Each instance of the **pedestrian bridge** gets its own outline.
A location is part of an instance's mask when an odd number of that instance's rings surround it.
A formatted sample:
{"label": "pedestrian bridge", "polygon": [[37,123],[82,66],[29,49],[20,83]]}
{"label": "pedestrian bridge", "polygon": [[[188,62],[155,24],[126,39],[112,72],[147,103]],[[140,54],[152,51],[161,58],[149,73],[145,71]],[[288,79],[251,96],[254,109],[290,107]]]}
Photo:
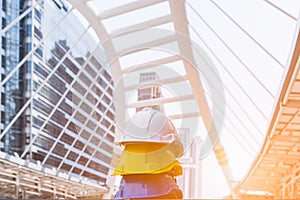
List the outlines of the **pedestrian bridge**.
{"label": "pedestrian bridge", "polygon": [[[209,191],[215,187],[220,189],[219,197],[238,198],[291,198],[295,199],[300,198],[300,91],[300,37],[299,32],[300,18],[298,17],[300,5],[297,1],[287,3],[267,0],[240,2],[234,1],[224,2],[216,0],[169,0],[117,1],[73,0],[64,1],[53,0],[58,8],[68,4],[66,15],[74,12],[86,27],[86,31],[92,32],[104,53],[107,67],[111,70],[114,87],[115,124],[116,123],[115,139],[119,138],[124,124],[137,108],[149,106],[161,106],[178,129],[187,129],[185,148],[199,135],[202,141],[199,157],[203,165],[201,177],[195,177],[201,180],[202,198],[213,197]],[[137,100],[137,90],[148,85],[159,86],[163,95],[153,99]],[[140,82],[140,73],[155,72],[159,79]],[[82,198],[101,192],[103,188],[80,196]],[[2,29],[1,35],[6,31],[21,18]],[[108,185],[112,192],[114,179],[110,179]],[[29,9],[33,9],[39,1],[35,1]],[[185,198],[195,198],[193,195]]]}
{"label": "pedestrian bridge", "polygon": [[[117,117],[121,117],[120,121],[126,121],[124,111],[136,107],[154,105],[165,105],[177,103],[182,107],[179,113],[170,113],[169,118],[176,120],[182,120],[181,126],[193,125],[196,123],[188,119],[201,118],[206,129],[208,140],[214,144],[214,151],[230,188],[234,193],[243,195],[252,194],[272,196],[282,198],[299,198],[299,174],[300,167],[298,163],[299,147],[299,90],[298,86],[299,70],[299,29],[299,24],[291,35],[289,54],[288,59],[282,60],[270,51],[263,41],[259,41],[235,15],[230,13],[230,9],[243,9],[235,5],[230,8],[216,1],[209,1],[203,4],[215,12],[225,20],[229,20],[233,25],[231,35],[240,34],[253,45],[257,47],[257,54],[262,54],[272,60],[272,66],[267,66],[259,62],[255,64],[249,63],[239,54],[240,49],[230,46],[230,41],[226,41],[225,33],[220,32],[204,16],[204,12],[199,9],[202,3],[194,1],[174,1],[151,0],[145,1],[131,2],[99,12],[92,1],[69,1],[73,6],[80,11],[89,22],[103,43],[108,60],[112,60],[111,67],[118,97],[117,106]],[[236,146],[236,151],[245,148],[253,154],[253,163],[246,176],[237,184],[232,173],[233,168],[224,156],[217,155],[224,147],[221,137],[217,137],[224,122],[227,134],[233,134],[240,144]],[[167,88],[173,93],[170,97],[164,97],[136,102],[128,98],[126,93],[134,92],[142,85],[138,83],[127,85],[131,80],[138,80],[137,74],[144,72],[154,71],[162,75],[157,84]],[[275,82],[277,89],[271,88],[260,73],[272,73],[272,68],[281,68],[282,85]],[[210,30],[210,34],[217,40],[222,43],[231,55],[226,58],[204,39],[205,28]],[[258,88],[255,96],[243,84],[241,78],[235,71],[246,70],[249,76],[253,76],[253,84],[263,88],[261,92]],[[292,16],[278,5],[269,1],[259,2],[264,5],[266,10],[270,9],[297,25],[297,18]],[[258,116],[254,116],[244,108],[243,99],[238,97],[237,86],[250,102],[258,112]],[[257,95],[263,98],[274,98],[264,104],[275,104],[274,109],[264,110],[265,105],[257,100]],[[256,117],[266,119],[268,128],[262,129],[256,121]],[[238,61],[235,68],[225,63],[227,59],[234,59]],[[223,122],[224,118],[234,115],[239,118]],[[265,68],[265,72],[257,72],[255,68]],[[225,75],[219,71],[216,65],[220,65]],[[226,78],[232,79],[232,83],[227,82]],[[250,12],[248,18],[255,17]],[[160,30],[166,26],[168,31]],[[254,146],[256,141],[261,147]],[[118,25],[118,19],[124,23]],[[256,59],[254,55],[249,55],[252,59]],[[232,113],[227,115],[225,109]],[[176,44],[177,48],[169,46]],[[128,64],[121,64],[127,60]],[[162,77],[169,72],[169,76]],[[235,129],[244,129],[239,132]],[[142,61],[139,56],[144,56]],[[256,54],[251,51],[249,54]],[[163,13],[160,9],[165,9]]]}

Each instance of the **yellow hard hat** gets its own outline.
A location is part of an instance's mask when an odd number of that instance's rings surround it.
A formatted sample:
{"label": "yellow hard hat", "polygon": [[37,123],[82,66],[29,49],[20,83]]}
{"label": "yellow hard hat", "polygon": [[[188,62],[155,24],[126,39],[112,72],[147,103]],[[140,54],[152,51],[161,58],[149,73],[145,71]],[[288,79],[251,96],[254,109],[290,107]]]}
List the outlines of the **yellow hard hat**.
{"label": "yellow hard hat", "polygon": [[120,160],[112,175],[118,175],[141,174],[151,174],[168,173],[174,175],[172,176],[177,176],[182,174],[182,167],[176,159],[176,151],[174,154],[174,149],[175,149],[174,145],[169,144],[157,143],[138,143],[134,144],[130,144],[126,145],[124,150],[121,155]]}
{"label": "yellow hard hat", "polygon": [[149,170],[141,169],[134,169],[130,170],[126,169],[120,169],[119,167],[115,169],[113,173],[110,175],[115,176],[119,175],[124,176],[124,175],[143,174],[159,174],[163,173],[167,174],[171,176],[178,176],[182,175],[182,167],[178,161],[176,159],[173,163],[168,166],[164,167],[164,168],[152,171],[148,169]]}

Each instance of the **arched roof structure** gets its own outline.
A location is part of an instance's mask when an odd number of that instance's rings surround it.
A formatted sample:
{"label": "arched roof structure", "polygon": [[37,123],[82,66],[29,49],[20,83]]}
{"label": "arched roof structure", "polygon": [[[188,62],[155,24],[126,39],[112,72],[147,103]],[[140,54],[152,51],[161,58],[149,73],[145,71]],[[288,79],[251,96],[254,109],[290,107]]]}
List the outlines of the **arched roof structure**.
{"label": "arched roof structure", "polygon": [[[200,118],[204,123],[210,140],[215,146],[214,151],[229,185],[233,189],[236,184],[230,168],[221,142],[219,133],[225,117],[225,107],[237,118],[242,115],[241,119],[234,120],[227,122],[233,125],[229,132],[240,129],[246,129],[247,135],[241,139],[240,144],[245,149],[249,147],[253,158],[261,144],[263,149],[268,148],[267,144],[262,142],[265,134],[252,115],[247,113],[229,86],[222,82],[223,78],[212,60],[193,39],[195,34],[200,38],[202,45],[206,47],[210,54],[218,64],[222,65],[234,83],[250,101],[261,116],[257,118],[268,120],[268,114],[272,113],[270,107],[267,112],[255,100],[245,87],[240,84],[238,78],[233,77],[234,73],[227,70],[223,63],[202,38],[200,33],[194,25],[190,16],[192,13],[205,24],[216,37],[239,62],[242,68],[246,70],[258,84],[273,100],[268,102],[276,102],[276,89],[270,87],[256,71],[251,69],[250,65],[239,56],[239,52],[233,50],[228,41],[222,39],[222,33],[216,31],[201,15],[197,9],[197,3],[192,1],[168,1],[158,0],[136,1],[126,3],[101,12],[97,9],[94,1],[73,1],[68,1],[82,13],[92,26],[102,42],[108,60],[110,64],[116,86],[116,96],[118,100],[116,105],[119,128],[122,129],[122,122],[126,120],[127,110],[141,106],[160,105],[165,105],[176,102],[182,106],[182,112],[168,115],[171,119]],[[132,95],[128,97],[126,93],[132,93],[144,85],[137,82],[130,85],[125,85],[133,79],[138,80],[138,73],[163,70],[159,66],[167,66],[173,63],[177,63],[170,72],[174,75],[159,80],[157,84],[163,85],[184,83],[181,90],[191,90],[189,94],[183,95],[180,90],[172,90],[174,97],[163,97],[158,99],[141,101],[132,100]],[[264,52],[264,56],[272,60],[274,67],[285,68],[283,60],[275,55],[254,36],[226,10],[228,6],[214,1],[210,1],[211,5],[228,19],[249,39]],[[149,61],[123,66],[127,56],[131,62],[148,50],[158,51],[162,54],[170,53],[162,58],[156,54],[150,59],[146,55],[144,59]],[[264,0],[263,5],[282,13],[282,18],[287,18],[291,21],[296,22],[297,18],[277,4]],[[117,25],[117,20],[123,17],[129,19],[128,24]],[[187,112],[186,101],[197,106]],[[166,24],[171,27],[168,32],[160,29],[152,29],[162,27]],[[158,14],[154,11],[160,7],[164,7],[165,13]],[[235,106],[224,99],[228,93]],[[292,39],[289,40],[291,52],[293,52]],[[253,129],[248,133],[249,120]],[[147,16],[147,12],[152,12],[151,17]],[[176,47],[166,46],[175,43]],[[245,182],[252,180],[250,175]],[[147,19],[143,19],[143,10]],[[275,85],[280,86],[278,79]],[[282,69],[279,76],[284,74]],[[257,134],[252,134],[254,129]],[[184,71],[180,75],[178,71]],[[235,127],[234,123],[240,124]],[[113,27],[114,23],[118,28]],[[183,126],[188,125],[183,122]],[[234,136],[236,140],[240,140]],[[206,143],[203,151],[205,151]],[[259,175],[260,178],[265,179]]]}
{"label": "arched roof structure", "polygon": [[[271,173],[264,165],[276,166],[276,169],[285,169],[285,163],[278,160],[273,164],[273,156],[277,159],[290,156],[297,159],[299,137],[297,133],[298,115],[298,85],[299,47],[297,37],[299,33],[298,2],[290,2],[289,7],[280,2],[266,0],[258,2],[251,1],[243,2],[231,1],[227,3],[215,0],[202,1],[192,0],[170,0],[116,1],[102,2],[94,0],[67,0],[71,8],[68,12],[75,12],[87,26],[87,31],[93,31],[106,57],[106,64],[111,70],[115,88],[116,121],[117,125],[116,140],[120,136],[124,124],[135,108],[154,105],[163,105],[167,114],[176,124],[178,128],[188,128],[190,141],[198,134],[203,137],[202,160],[214,152],[230,189],[238,192],[262,189],[267,184],[273,186],[292,171],[298,178],[298,167],[295,165],[276,178],[263,179],[259,188],[252,184]],[[165,96],[150,100],[137,101],[137,89],[147,85],[160,85]],[[246,163],[246,167],[238,173],[240,184],[236,184],[225,150],[229,150],[228,156],[232,166]],[[156,72],[160,80],[140,83],[139,73]],[[286,178],[285,184],[289,194],[293,193],[298,182]],[[286,139],[286,130],[291,126],[296,129],[288,134],[294,135]],[[250,165],[254,161],[245,179],[240,178]],[[14,22],[2,29],[1,34],[13,26]],[[270,186],[265,190],[274,196]],[[293,55],[292,63],[288,62],[289,55]],[[274,133],[279,141],[271,140]],[[288,192],[283,188],[279,196]],[[279,92],[285,92],[285,88],[289,88],[285,94]],[[265,157],[266,153],[270,153],[270,157]],[[282,98],[284,102],[278,106]],[[284,82],[282,91],[281,80]],[[274,112],[273,104],[277,105]],[[289,107],[292,103],[292,112]],[[287,140],[285,144],[282,140]]]}
{"label": "arched roof structure", "polygon": [[[159,104],[178,103],[181,107],[181,112],[168,116],[172,119],[179,119],[184,121],[187,118],[198,118],[201,116],[208,133],[208,139],[204,141],[203,157],[214,150],[228,182],[229,186],[233,188],[234,183],[234,179],[226,157],[226,154],[220,140],[219,135],[224,117],[225,108],[224,101],[224,90],[221,78],[213,63],[206,53],[194,42],[191,40],[186,15],[185,5],[184,1],[173,1],[151,0],[134,2],[116,7],[101,13],[98,12],[93,5],[93,1],[71,1],[70,2],[88,21],[91,26],[99,37],[104,49],[110,67],[112,71],[115,87],[115,91],[116,121],[117,125],[116,140],[120,137],[118,132],[122,132],[123,125],[128,119],[128,109]],[[158,84],[164,87],[170,84],[180,84],[180,90],[171,89],[172,97],[164,97],[131,103],[126,93],[133,93],[137,92],[138,88],[143,87],[144,82],[126,86],[127,82],[134,80],[138,80],[138,74],[152,70],[162,76],[168,74],[168,78],[161,78],[156,82],[145,83],[148,84]],[[133,25],[129,25],[109,32],[105,26],[105,21],[120,17],[129,13],[134,13],[141,10],[152,9],[153,13],[157,5],[166,7],[167,13],[162,16],[156,17],[154,16],[150,19]],[[150,62],[143,62],[137,65],[123,67],[121,63],[122,57],[131,56],[134,60],[139,54],[150,50],[155,51],[170,55],[163,58],[153,56]],[[208,84],[209,91],[214,98],[220,100],[213,100],[211,108],[209,107],[205,92],[202,85],[201,76],[205,78]],[[192,131],[196,131],[197,127],[197,122],[182,122],[181,126],[188,126]],[[163,30],[155,27],[166,24],[171,23],[174,28],[170,31]],[[174,61],[178,63],[172,69],[166,70],[164,66],[175,62]],[[192,105],[183,105],[188,101],[195,105],[194,108],[187,110]],[[177,70],[182,69],[184,75],[180,75]],[[185,91],[190,91],[188,95],[183,95]],[[217,107],[221,111],[216,111]],[[136,18],[140,17],[136,14]],[[210,143],[214,145],[211,147]]]}

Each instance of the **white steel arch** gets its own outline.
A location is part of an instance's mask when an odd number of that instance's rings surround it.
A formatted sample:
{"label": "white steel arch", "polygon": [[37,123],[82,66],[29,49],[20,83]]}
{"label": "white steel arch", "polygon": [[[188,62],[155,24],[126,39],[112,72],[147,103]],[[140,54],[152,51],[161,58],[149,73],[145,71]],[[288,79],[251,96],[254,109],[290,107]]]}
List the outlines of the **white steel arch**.
{"label": "white steel arch", "polygon": [[[106,58],[106,66],[111,68],[115,90],[115,100],[117,128],[115,132],[112,125],[107,126],[107,132],[100,137],[104,140],[107,136],[112,138],[112,131],[116,133],[117,140],[128,117],[136,108],[157,105],[164,107],[167,114],[176,124],[178,128],[190,128],[187,139],[192,140],[198,133],[198,125],[205,128],[208,136],[203,145],[200,153],[201,159],[213,150],[226,178],[229,187],[232,191],[236,184],[228,163],[228,159],[218,135],[225,116],[227,117],[224,128],[252,160],[258,150],[265,135],[262,124],[268,121],[269,107],[275,99],[279,79],[283,72],[285,57],[270,49],[274,42],[267,39],[275,34],[278,41],[282,39],[280,32],[281,27],[272,28],[262,31],[267,33],[265,38],[256,37],[261,30],[250,30],[247,23],[250,18],[255,20],[250,11],[258,6],[251,1],[235,2],[234,6],[217,0],[198,1],[188,0],[149,0],[137,1],[131,0],[115,2],[117,4],[108,9],[102,9],[98,6],[106,3],[95,0],[67,0],[71,5],[70,10],[63,5],[64,0],[53,0],[45,1],[33,0],[28,2],[29,7],[20,15],[1,30],[1,37],[31,13],[36,13],[35,8],[39,7],[41,2],[50,2],[61,10],[65,10],[65,14],[50,31],[34,43],[33,47],[16,65],[13,69],[2,77],[0,87],[4,86],[14,75],[45,43],[47,37],[52,37],[52,31],[71,14],[80,13],[88,24],[78,38],[73,39],[75,43],[85,41],[85,34],[92,30],[100,40],[99,44],[92,44],[87,41],[84,45],[91,46],[90,53],[101,54],[98,47],[103,47]],[[9,176],[17,180],[13,183],[6,179],[7,184],[13,184],[21,179],[28,180],[30,177],[19,173],[35,174],[28,168],[40,168],[39,172],[48,173],[49,169],[43,171],[40,165],[25,162],[25,158],[35,140],[50,120],[67,94],[68,89],[50,112],[38,133],[22,154],[13,156],[1,152],[0,160],[4,162],[0,167]],[[62,187],[75,188],[63,194],[56,188],[58,174],[52,171],[53,175],[47,178],[43,178],[43,173],[31,177],[34,181],[34,189],[39,191],[45,189],[43,184],[50,182],[52,192],[75,199],[81,182],[85,184],[84,191],[90,193],[105,192],[109,189],[104,185],[93,185],[89,188],[84,180],[71,180]],[[275,1],[265,0],[258,2],[260,8],[265,8],[270,14],[265,17],[260,14],[268,13],[263,10],[257,10],[261,20],[267,23],[254,22],[259,26],[269,26],[276,12],[279,21],[285,19],[287,24],[294,24],[298,19],[281,5]],[[137,101],[137,88],[152,85],[160,87],[166,95],[155,99]],[[53,65],[53,71],[49,71],[49,76],[42,81],[36,93],[49,83],[52,75],[56,73],[65,58],[72,57],[72,44],[66,51],[62,59]],[[0,134],[0,139],[4,138],[29,105],[33,104],[34,98],[30,98],[18,112]],[[139,74],[153,72],[159,74],[159,80],[139,83]],[[84,152],[88,147],[85,143],[83,150],[71,165],[71,169],[68,174],[61,174],[69,179],[71,171],[75,168]],[[272,69],[277,72],[276,80],[270,81],[268,76],[262,75]],[[286,180],[282,193],[287,193],[295,181]],[[25,166],[17,174],[7,169],[10,164],[14,166]],[[55,149],[53,145],[41,163],[45,164]],[[250,175],[240,189],[247,190],[252,180]],[[59,134],[53,144],[60,144],[60,139],[69,121]],[[242,48],[236,48],[231,42],[236,39],[240,40]],[[108,109],[100,113],[107,119],[107,115],[112,115],[112,109]],[[62,157],[62,161],[57,169],[61,168],[69,155],[69,151]],[[189,159],[185,158],[181,160],[185,166],[192,167]],[[91,63],[93,55],[89,55],[82,68]],[[84,93],[78,105],[84,104],[87,93]],[[85,163],[80,175],[87,169],[91,160]],[[108,92],[104,91],[97,100],[102,101]],[[205,53],[191,38],[196,39],[206,51]],[[101,141],[93,147],[100,149],[105,142]],[[219,71],[225,80],[228,85],[222,83],[219,77]],[[240,13],[249,9],[251,16]],[[72,144],[65,146],[73,147],[77,141],[77,135]],[[245,80],[252,80],[250,86],[245,84]],[[16,183],[16,191],[15,198],[20,193]],[[285,48],[291,43],[287,38]],[[267,98],[269,101],[258,101],[262,98]],[[80,69],[76,78],[80,76],[81,71],[86,69]],[[256,173],[254,167],[249,173]],[[208,142],[215,144],[212,149]],[[105,90],[113,90],[108,85]],[[113,123],[109,118],[105,123]],[[282,45],[273,44],[279,49]],[[97,153],[93,150],[90,157]],[[261,98],[257,93],[264,93]],[[89,136],[87,143],[93,139]],[[217,50],[222,46],[221,53]],[[263,61],[251,62],[256,59]],[[226,26],[220,29],[220,24]],[[230,100],[225,102],[225,96]],[[298,168],[292,173],[298,173]],[[104,178],[107,174],[101,172]],[[237,147],[233,151],[240,151]],[[98,103],[91,107],[96,108]],[[79,111],[77,106],[74,111]],[[84,126],[89,122],[85,121]],[[219,24],[214,23],[219,20]],[[82,134],[82,129],[78,135]],[[259,179],[264,178],[259,175]]]}
{"label": "white steel arch", "polygon": [[[235,181],[230,168],[224,148],[219,138],[218,133],[219,129],[216,125],[216,120],[214,114],[208,105],[205,92],[202,87],[202,82],[200,76],[201,69],[197,69],[197,64],[194,57],[196,51],[193,47],[189,37],[189,33],[185,10],[185,4],[183,0],[154,0],[138,1],[120,6],[106,11],[102,13],[94,9],[93,1],[86,0],[82,1],[74,0],[69,0],[73,7],[79,10],[82,15],[86,18],[94,29],[100,39],[103,46],[110,66],[112,71],[114,81],[117,88],[115,93],[116,105],[116,111],[117,123],[119,123],[119,132],[122,123],[126,121],[126,108],[131,108],[156,104],[165,104],[169,102],[183,102],[187,100],[194,100],[197,105],[197,111],[171,115],[171,118],[192,118],[201,116],[208,131],[208,135],[210,142],[214,145],[213,149],[229,185],[229,188],[233,189],[235,185]],[[158,82],[173,83],[177,83],[183,80],[188,80],[192,94],[187,96],[177,96],[174,98],[168,98],[166,97],[159,99],[143,101],[128,104],[125,95],[125,91],[132,91],[138,88],[141,84],[132,85],[126,88],[123,77],[125,73],[127,77],[131,73],[140,70],[149,69],[156,65],[167,64],[176,60],[181,60],[187,75],[179,76],[161,80]],[[124,14],[164,2],[169,4],[170,14],[165,16],[152,19],[141,23],[120,28],[109,33],[103,25],[103,21]],[[160,46],[171,42],[176,42],[179,48],[177,54],[162,59],[160,58],[154,59],[149,63],[143,63],[137,66],[133,66],[122,69],[120,62],[120,57],[147,49],[154,48],[158,48]],[[134,38],[127,37],[132,40],[132,44],[122,46],[124,41],[118,39],[124,36],[128,35],[170,22],[174,25],[174,34],[164,37],[160,37],[152,41],[135,45]],[[207,67],[213,68],[213,65],[206,56],[204,52],[199,53],[204,60],[203,65],[207,62],[212,65]],[[215,90],[221,90],[224,88],[215,88]],[[215,86],[221,86],[221,82]],[[155,34],[159,34],[159,30],[157,33],[153,32]],[[222,122],[223,119],[218,119]],[[116,137],[118,138],[118,131]],[[117,49],[121,49],[119,52]],[[213,79],[219,81],[221,80]]]}

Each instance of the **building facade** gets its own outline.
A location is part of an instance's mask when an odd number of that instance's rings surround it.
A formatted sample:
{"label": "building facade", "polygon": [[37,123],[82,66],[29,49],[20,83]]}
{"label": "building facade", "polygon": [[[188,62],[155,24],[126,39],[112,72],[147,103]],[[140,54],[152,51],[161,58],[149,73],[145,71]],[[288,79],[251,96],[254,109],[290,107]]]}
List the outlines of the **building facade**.
{"label": "building facade", "polygon": [[[114,108],[112,98],[114,89],[110,70],[105,65],[105,58],[103,52],[96,39],[83,21],[69,7],[68,3],[61,0],[44,1],[28,0],[2,0],[0,4],[1,12],[1,28],[6,31],[1,35],[1,124],[0,147],[1,153],[21,159],[41,166],[41,171],[52,170],[54,176],[62,176],[67,181],[77,180],[99,185],[105,188],[113,150],[114,132]],[[21,187],[4,197],[15,197],[25,191]],[[32,189],[31,193],[35,193],[38,196],[43,194],[43,187],[36,190]],[[72,191],[74,195],[86,192],[78,190]],[[32,197],[25,194],[21,197]]]}
{"label": "building facade", "polygon": [[[143,72],[145,73],[140,73],[139,81],[141,84],[146,83],[145,85],[141,86],[138,90],[138,101],[148,100],[162,97],[161,88],[159,85],[155,85],[151,84],[154,83],[158,81],[159,79],[159,77],[157,73],[155,72]],[[156,110],[158,110],[163,112],[163,105],[154,105],[150,107]],[[136,109],[136,113],[137,112],[143,109],[145,107],[139,107],[137,108]]]}
{"label": "building facade", "polygon": [[200,154],[202,146],[202,141],[199,135],[192,138],[190,138],[190,130],[187,128],[181,128],[177,130],[180,138],[185,148],[184,157],[180,158],[180,162],[183,167],[183,175],[178,177],[178,184],[183,192],[183,199],[202,199],[202,188],[202,161],[200,158]]}

